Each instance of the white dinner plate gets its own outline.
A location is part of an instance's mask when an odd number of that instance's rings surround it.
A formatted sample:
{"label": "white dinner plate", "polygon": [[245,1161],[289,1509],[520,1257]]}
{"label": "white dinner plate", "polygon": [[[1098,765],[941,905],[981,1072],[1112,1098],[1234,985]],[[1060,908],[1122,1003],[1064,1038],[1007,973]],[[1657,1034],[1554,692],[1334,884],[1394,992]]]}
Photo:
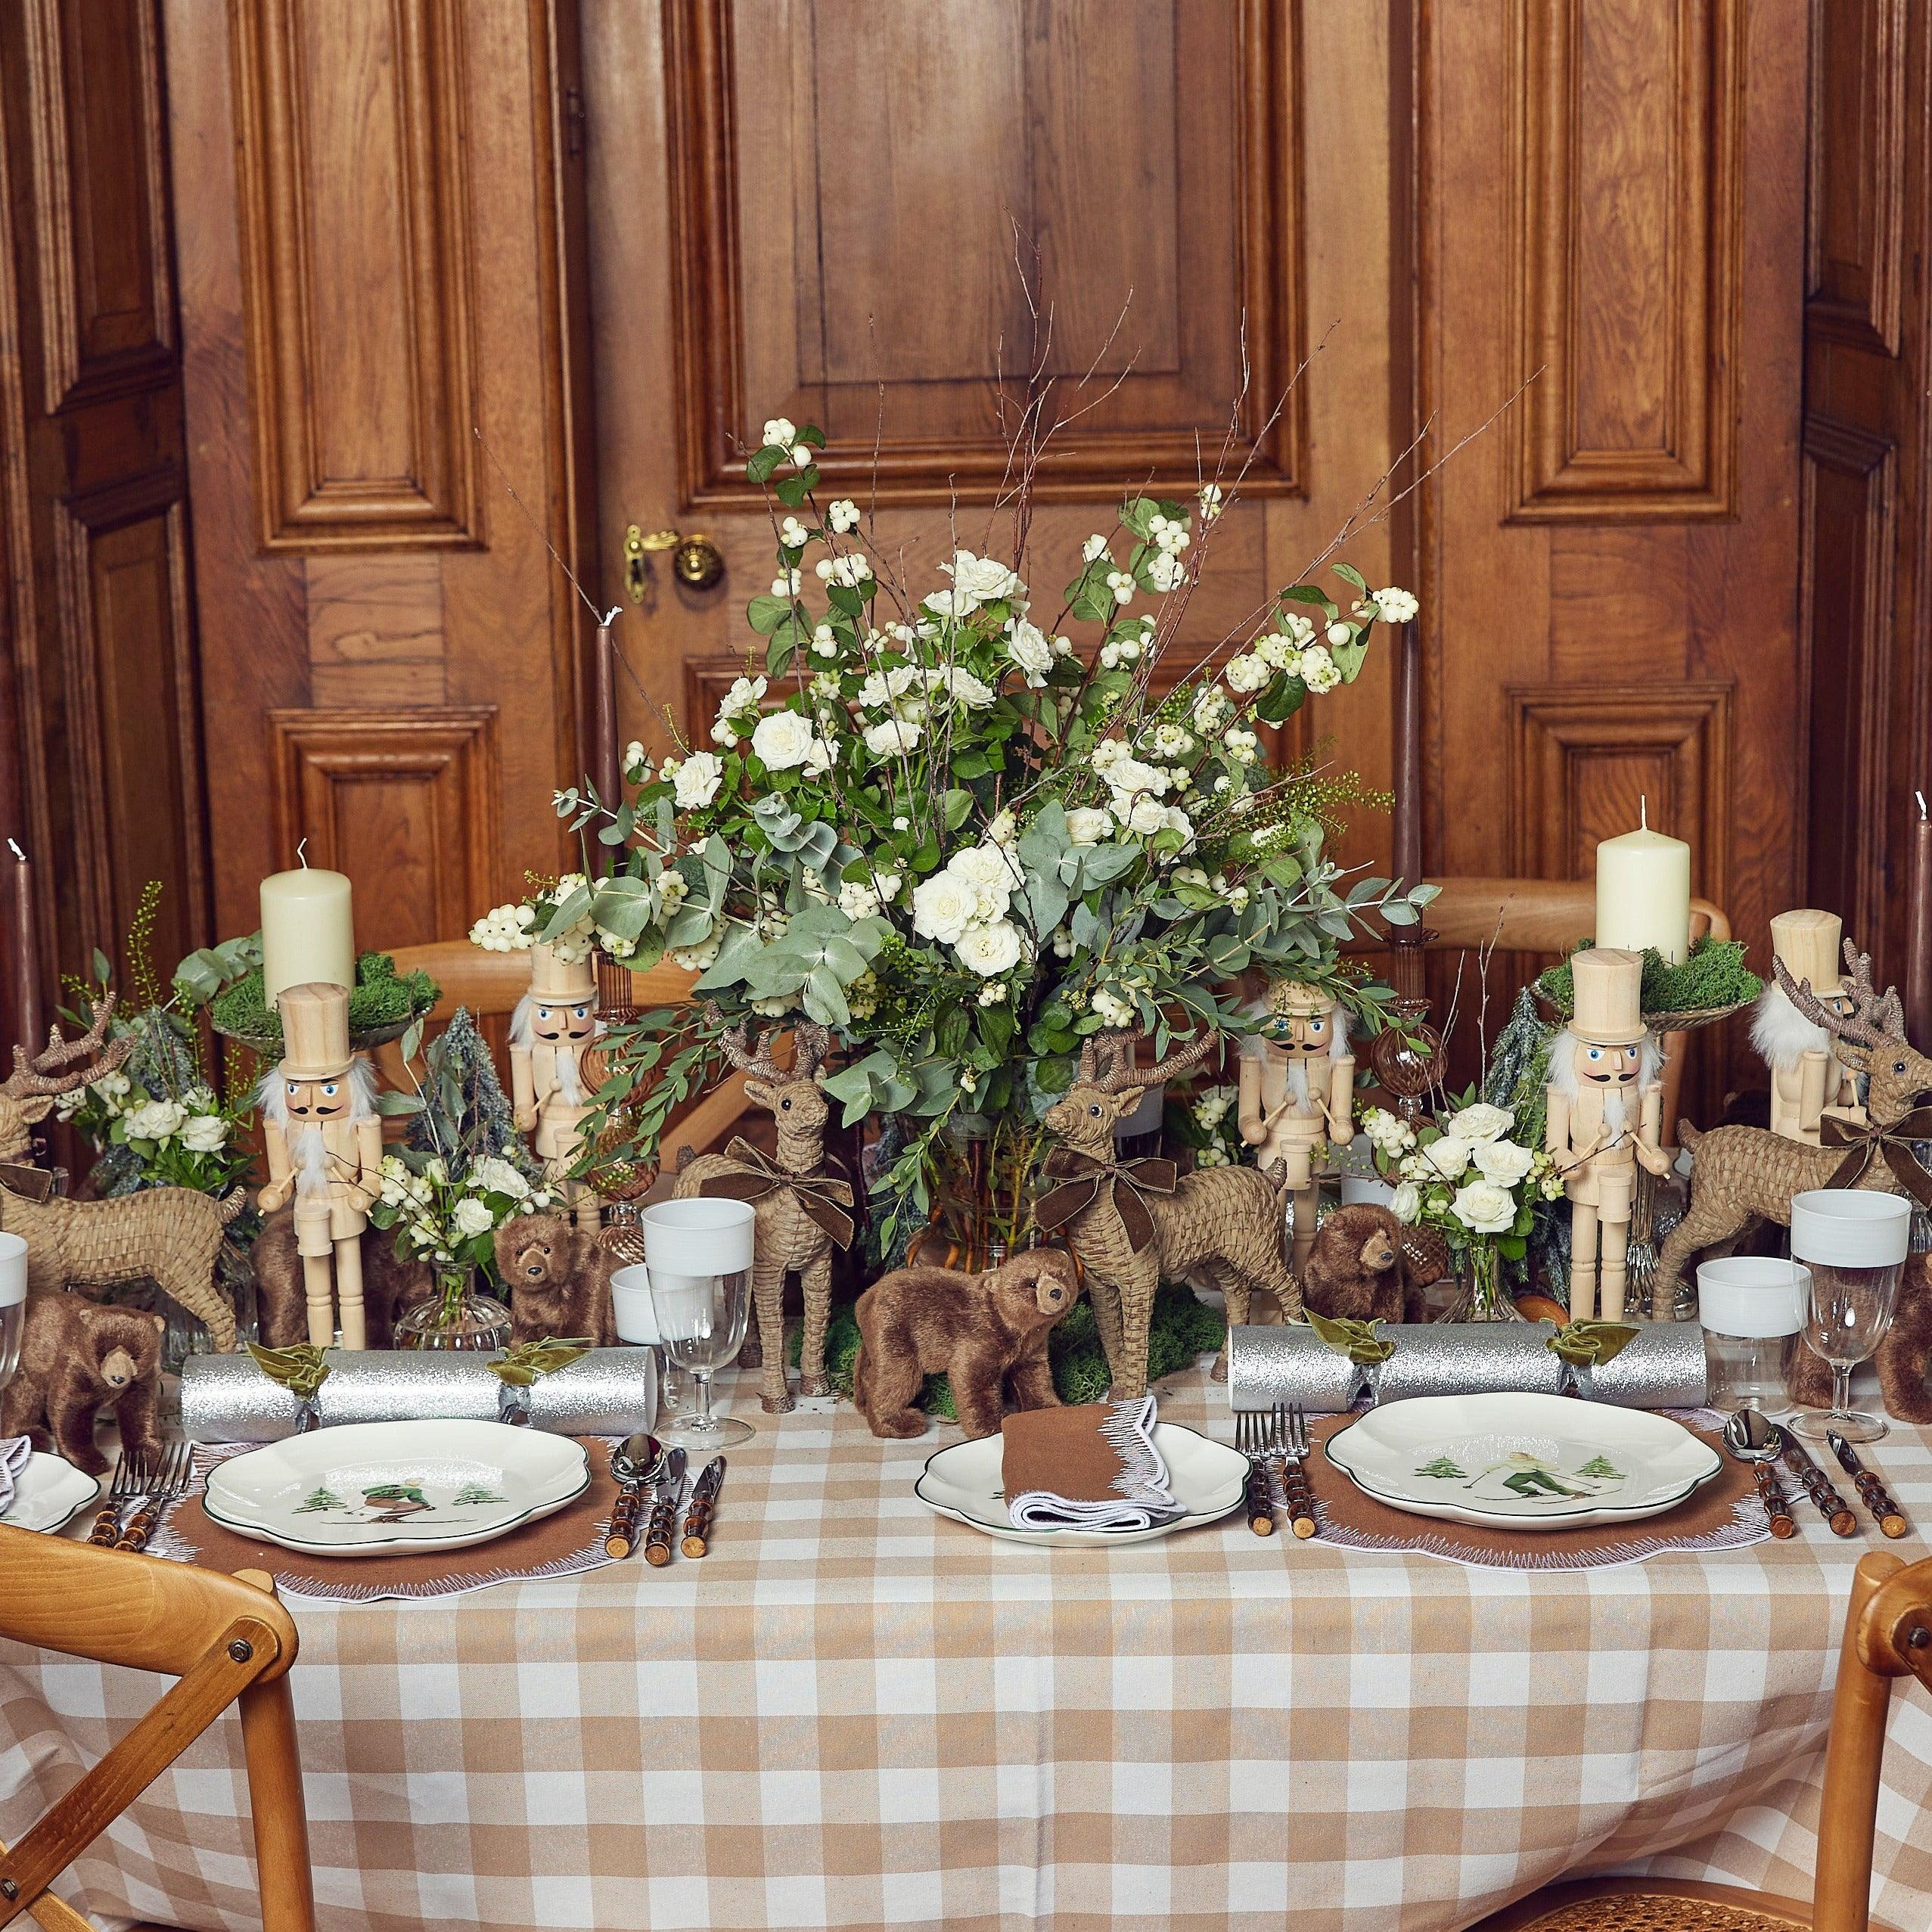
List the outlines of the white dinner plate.
{"label": "white dinner plate", "polygon": [[96,1502],[102,1492],[102,1483],[59,1456],[36,1451],[31,1453],[26,1468],[17,1479],[12,1500],[0,1518],[0,1524],[8,1527],[50,1533],[59,1530],[82,1511]]}
{"label": "white dinner plate", "polygon": [[355,1424],[323,1428],[253,1449],[216,1465],[210,1474],[203,1505],[210,1517],[229,1529],[309,1555],[353,1556],[413,1548],[454,1548],[483,1542],[560,1510],[585,1490],[590,1477],[585,1448],[570,1437],[491,1421],[446,1420]]}
{"label": "white dinner plate", "polygon": [[1211,1521],[1241,1506],[1244,1493],[1248,1464],[1240,1452],[1180,1425],[1157,1422],[1153,1438],[1166,1465],[1173,1492],[1184,1514],[1169,1522],[1131,1531],[1076,1528],[1021,1530],[1011,1523],[1002,1475],[1004,1438],[997,1434],[951,1445],[930,1457],[915,1488],[920,1499],[936,1511],[1003,1540],[1026,1544],[1110,1545],[1148,1540]]}
{"label": "white dinner plate", "polygon": [[1368,1493],[1399,1510],[1481,1526],[1527,1529],[1576,1527],[1657,1515],[1682,1502],[1722,1467],[1716,1451],[1677,1421],[1651,1412],[1543,1394],[1500,1393],[1417,1398],[1379,1406],[1327,1439],[1327,1458]]}

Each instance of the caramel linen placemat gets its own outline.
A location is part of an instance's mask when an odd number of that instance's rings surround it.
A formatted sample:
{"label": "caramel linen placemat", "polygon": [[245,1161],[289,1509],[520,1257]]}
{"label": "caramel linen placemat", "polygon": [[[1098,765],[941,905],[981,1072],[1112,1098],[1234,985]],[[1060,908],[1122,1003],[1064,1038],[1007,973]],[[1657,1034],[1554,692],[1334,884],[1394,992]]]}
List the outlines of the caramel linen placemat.
{"label": "caramel linen placemat", "polygon": [[195,1451],[194,1488],[171,1507],[148,1546],[148,1554],[231,1573],[244,1567],[267,1570],[283,1593],[338,1601],[437,1597],[463,1593],[505,1581],[564,1576],[600,1568],[613,1561],[602,1548],[619,1488],[607,1466],[613,1443],[607,1439],[579,1437],[589,1454],[591,1480],[585,1492],[560,1511],[486,1542],[453,1550],[356,1558],[313,1557],[230,1531],[209,1518],[200,1500],[208,1471],[215,1463],[259,1445],[199,1446]]}
{"label": "caramel linen placemat", "polygon": [[1749,1468],[1725,1454],[1721,1439],[1722,1417],[1713,1410],[1656,1411],[1687,1426],[1719,1455],[1719,1473],[1672,1511],[1627,1524],[1520,1532],[1496,1530],[1399,1511],[1371,1499],[1328,1459],[1322,1449],[1329,1436],[1359,1418],[1350,1415],[1308,1418],[1312,1448],[1308,1465],[1321,1537],[1339,1545],[1424,1554],[1483,1567],[1514,1570],[1582,1569],[1639,1561],[1673,1549],[1702,1551],[1740,1547],[1770,1539],[1768,1524]]}

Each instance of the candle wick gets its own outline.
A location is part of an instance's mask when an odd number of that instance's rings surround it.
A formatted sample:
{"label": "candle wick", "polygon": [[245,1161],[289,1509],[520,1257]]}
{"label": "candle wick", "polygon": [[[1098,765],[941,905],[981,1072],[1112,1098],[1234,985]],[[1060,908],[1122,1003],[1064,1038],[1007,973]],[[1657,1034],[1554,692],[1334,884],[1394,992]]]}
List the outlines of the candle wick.
{"label": "candle wick", "polygon": [[22,865],[28,863],[27,856],[15,838],[9,834],[6,841],[8,848],[17,862]]}
{"label": "candle wick", "polygon": [[1640,829],[1648,830],[1647,799],[1646,795],[1640,795]]}
{"label": "candle wick", "polygon": [[303,869],[307,869],[307,862],[306,857],[306,834],[298,843],[297,857],[299,863]]}
{"label": "candle wick", "polygon": [[601,620],[599,628],[607,630],[614,622],[617,617],[620,614],[621,607],[612,607],[607,614]]}
{"label": "candle wick", "polygon": [[1925,822],[1929,818],[1932,818],[1932,812],[1929,812],[1926,798],[1924,791],[1915,791],[1915,796],[1920,812],[1921,822]]}

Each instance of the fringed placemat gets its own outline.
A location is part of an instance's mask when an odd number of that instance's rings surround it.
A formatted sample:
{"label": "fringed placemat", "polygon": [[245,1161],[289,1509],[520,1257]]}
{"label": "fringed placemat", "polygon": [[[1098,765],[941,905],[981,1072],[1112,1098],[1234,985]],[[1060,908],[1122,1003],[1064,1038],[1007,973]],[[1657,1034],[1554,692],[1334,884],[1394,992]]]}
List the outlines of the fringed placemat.
{"label": "fringed placemat", "polygon": [[1673,1550],[1706,1551],[1741,1547],[1770,1540],[1766,1514],[1749,1468],[1723,1452],[1721,1415],[1707,1409],[1658,1410],[1685,1425],[1719,1453],[1720,1471],[1674,1510],[1626,1524],[1531,1531],[1496,1530],[1399,1511],[1378,1502],[1359,1488],[1322,1452],[1327,1437],[1356,1419],[1349,1415],[1308,1418],[1312,1449],[1309,1464],[1321,1537],[1337,1545],[1427,1555],[1483,1567],[1510,1570],[1576,1570],[1641,1561]]}
{"label": "fringed placemat", "polygon": [[608,1469],[610,1439],[579,1437],[588,1452],[592,1480],[584,1493],[557,1513],[482,1544],[454,1549],[362,1557],[313,1557],[228,1530],[207,1517],[200,1499],[208,1473],[216,1463],[259,1446],[250,1444],[202,1445],[195,1449],[193,1487],[172,1505],[148,1544],[148,1554],[229,1572],[247,1567],[268,1571],[283,1594],[338,1602],[441,1597],[461,1594],[505,1582],[563,1576],[598,1569],[616,1561],[602,1547],[619,1489]]}

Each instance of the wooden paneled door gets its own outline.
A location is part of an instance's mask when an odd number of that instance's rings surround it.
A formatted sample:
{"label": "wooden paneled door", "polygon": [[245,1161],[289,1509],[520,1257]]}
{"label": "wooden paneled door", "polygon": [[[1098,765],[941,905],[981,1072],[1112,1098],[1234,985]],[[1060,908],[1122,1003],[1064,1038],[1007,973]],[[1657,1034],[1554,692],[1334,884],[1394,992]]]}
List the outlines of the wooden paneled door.
{"label": "wooden paneled door", "polygon": [[[609,0],[585,19],[601,551],[610,582],[629,526],[707,535],[725,559],[722,583],[693,591],[657,562],[616,630],[651,697],[704,738],[722,688],[746,669],[745,601],[774,577],[773,527],[742,458],[771,416],[824,427],[826,489],[876,507],[874,544],[910,582],[927,583],[955,544],[982,552],[1008,539],[989,508],[1007,462],[996,395],[1017,396],[1033,340],[1020,262],[1052,313],[1048,364],[1069,411],[1110,390],[1044,466],[1027,573],[1050,609],[1123,489],[1149,481],[1188,494],[1213,461],[1241,390],[1244,332],[1252,377],[1235,434],[1252,460],[1243,504],[1227,517],[1182,643],[1212,647],[1321,551],[1389,464],[1398,404],[1391,319],[1399,302],[1393,8],[1224,0]],[[1388,665],[1321,705],[1315,728],[1376,783],[1391,769]],[[1379,525],[1350,550],[1372,582],[1389,582],[1390,531]],[[623,735],[655,737],[637,694],[621,687]],[[1384,820],[1361,828],[1363,856],[1388,842]]]}
{"label": "wooden paneled door", "polygon": [[153,949],[163,971],[206,936],[207,875],[183,443],[182,390],[157,0],[22,0],[0,9],[0,831],[17,836],[36,859],[39,986],[46,999],[59,971],[80,971],[95,946],[113,952],[149,880],[165,887]]}

